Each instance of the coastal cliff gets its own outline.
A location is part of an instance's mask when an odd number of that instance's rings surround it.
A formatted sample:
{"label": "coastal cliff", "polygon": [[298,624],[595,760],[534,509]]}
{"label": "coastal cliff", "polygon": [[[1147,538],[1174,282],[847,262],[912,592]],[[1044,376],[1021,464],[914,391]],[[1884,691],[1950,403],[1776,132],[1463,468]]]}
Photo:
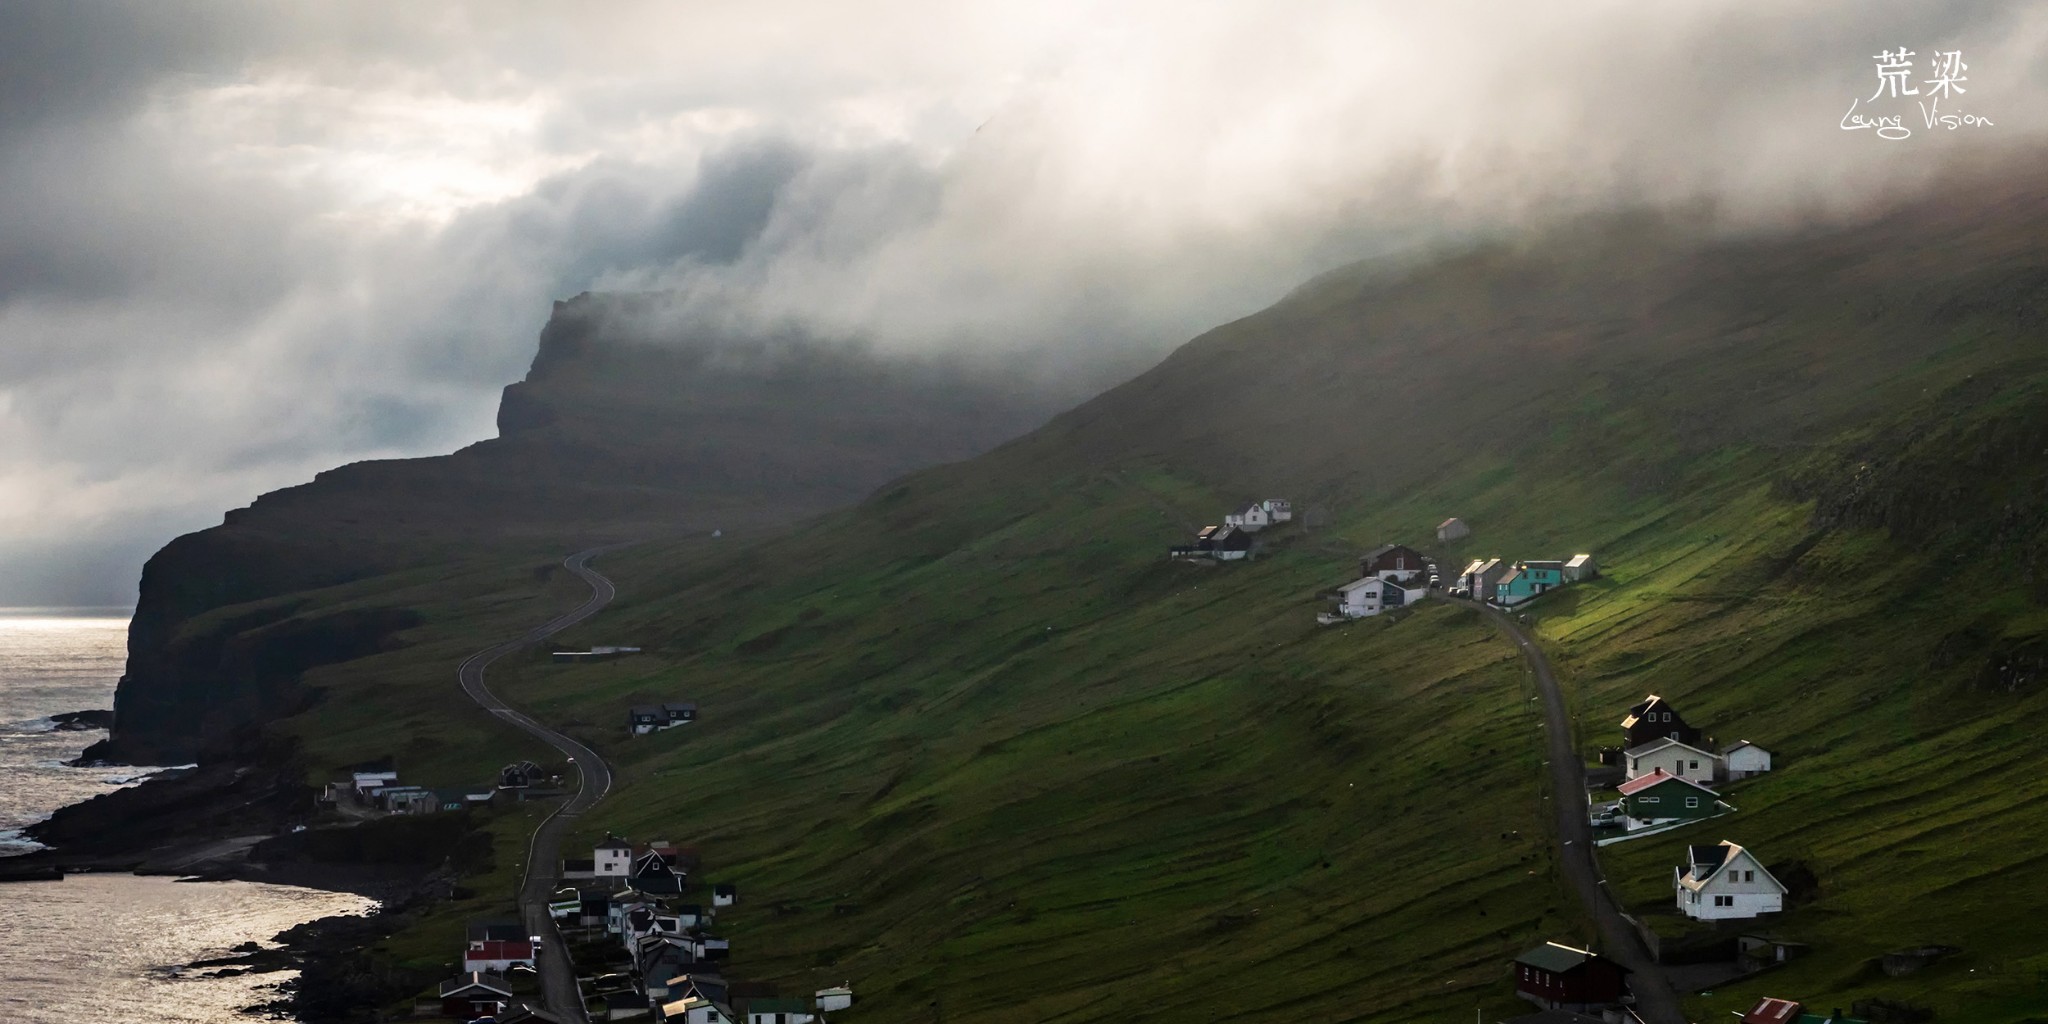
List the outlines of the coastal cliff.
{"label": "coastal cliff", "polygon": [[506,546],[644,539],[782,524],[856,501],[879,485],[914,469],[973,456],[1031,428],[1075,397],[1054,386],[1019,385],[1015,368],[897,355],[800,338],[734,339],[688,335],[663,320],[660,295],[583,295],[555,305],[526,379],[506,387],[498,415],[499,436],[443,456],[352,463],[229,512],[221,525],[174,539],[144,569],[110,738],[86,752],[87,759],[166,764],[252,757],[262,746],[259,727],[316,699],[299,682],[308,669],[391,649],[417,618],[402,606],[308,610],[295,595]]}

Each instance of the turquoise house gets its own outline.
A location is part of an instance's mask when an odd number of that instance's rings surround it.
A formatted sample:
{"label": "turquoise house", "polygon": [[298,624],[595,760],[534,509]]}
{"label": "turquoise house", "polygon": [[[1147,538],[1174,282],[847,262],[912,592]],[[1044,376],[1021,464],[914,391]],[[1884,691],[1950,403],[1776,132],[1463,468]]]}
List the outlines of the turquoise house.
{"label": "turquoise house", "polygon": [[1495,584],[1494,601],[1500,605],[1509,606],[1527,601],[1547,591],[1564,585],[1564,563],[1560,561],[1522,561]]}

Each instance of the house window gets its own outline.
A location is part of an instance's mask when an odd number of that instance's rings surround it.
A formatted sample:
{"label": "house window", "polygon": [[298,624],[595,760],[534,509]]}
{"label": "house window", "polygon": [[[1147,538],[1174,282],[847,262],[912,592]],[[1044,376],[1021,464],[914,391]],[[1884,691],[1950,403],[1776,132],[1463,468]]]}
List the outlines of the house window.
{"label": "house window", "polygon": [[1653,796],[1651,797],[1640,797],[1637,802],[1643,804],[1654,804],[1659,803],[1661,798]]}
{"label": "house window", "polygon": [[1744,872],[1744,882],[1754,882],[1754,870],[1749,870]]}
{"label": "house window", "polygon": [[1733,895],[1715,896],[1715,907],[1732,907],[1734,903]]}
{"label": "house window", "polygon": [[1699,798],[1695,796],[1688,796],[1686,799],[1686,808],[1697,808],[1699,805]]}
{"label": "house window", "polygon": [[1688,761],[1688,766],[1690,770],[1696,771],[1700,768],[1699,763],[1696,759]]}

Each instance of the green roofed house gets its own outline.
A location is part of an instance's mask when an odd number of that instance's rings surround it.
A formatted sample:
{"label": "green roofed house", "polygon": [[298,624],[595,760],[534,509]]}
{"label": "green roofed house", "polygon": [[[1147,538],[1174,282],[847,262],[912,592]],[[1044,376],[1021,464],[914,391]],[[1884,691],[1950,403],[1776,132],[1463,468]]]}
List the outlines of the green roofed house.
{"label": "green roofed house", "polygon": [[1717,793],[1692,779],[1673,776],[1660,768],[1624,783],[1618,788],[1621,795],[1620,810],[1630,831],[1675,823],[1700,820],[1719,814]]}

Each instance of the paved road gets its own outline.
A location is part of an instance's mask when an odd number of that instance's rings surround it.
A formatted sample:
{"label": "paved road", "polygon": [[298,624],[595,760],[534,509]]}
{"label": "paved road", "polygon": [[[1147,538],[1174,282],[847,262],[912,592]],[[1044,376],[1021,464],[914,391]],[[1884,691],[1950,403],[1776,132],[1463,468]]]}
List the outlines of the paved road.
{"label": "paved road", "polygon": [[1599,928],[1604,954],[1632,970],[1631,983],[1637,999],[1636,1012],[1648,1024],[1687,1024],[1688,1020],[1676,993],[1634,929],[1626,921],[1597,864],[1588,810],[1584,766],[1573,738],[1565,702],[1546,655],[1511,616],[1492,606],[1447,598],[1455,603],[1480,609],[1516,642],[1533,672],[1544,704],[1550,778],[1563,871]]}
{"label": "paved road", "polygon": [[469,656],[457,670],[463,689],[476,703],[498,717],[534,735],[573,760],[578,768],[577,791],[538,826],[530,842],[520,897],[523,920],[529,934],[542,936],[545,941],[540,963],[544,994],[548,1009],[568,1021],[587,1024],[582,999],[563,943],[546,906],[556,886],[561,839],[576,818],[606,796],[614,780],[610,768],[595,752],[581,742],[546,727],[493,695],[484,682],[485,669],[498,659],[592,617],[616,596],[616,588],[606,577],[588,567],[588,560],[611,548],[601,546],[566,557],[562,564],[591,587],[592,595],[583,605],[521,636]]}

